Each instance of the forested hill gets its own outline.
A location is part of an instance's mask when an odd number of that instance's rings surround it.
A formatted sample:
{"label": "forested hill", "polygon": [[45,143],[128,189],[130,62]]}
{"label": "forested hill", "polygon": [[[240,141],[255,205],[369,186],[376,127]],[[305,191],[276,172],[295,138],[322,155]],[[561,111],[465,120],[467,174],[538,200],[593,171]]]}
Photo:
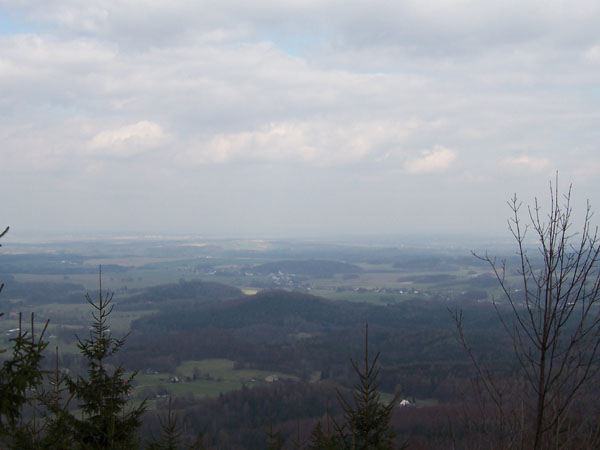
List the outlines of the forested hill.
{"label": "forested hill", "polygon": [[309,260],[289,260],[270,262],[250,268],[254,273],[261,274],[277,273],[279,272],[289,274],[304,275],[318,278],[329,277],[338,274],[346,274],[362,272],[362,268],[355,265],[342,262],[325,260],[318,260],[313,259]]}
{"label": "forested hill", "polygon": [[197,280],[191,281],[187,281],[181,280],[180,282],[160,285],[147,288],[119,302],[125,308],[148,308],[152,309],[156,308],[169,311],[180,310],[183,308],[192,308],[211,303],[237,298],[246,296],[239,288],[215,282],[209,282]]}
{"label": "forested hill", "polygon": [[176,330],[180,331],[210,327],[225,329],[238,329],[260,325],[266,325],[278,327],[285,327],[287,333],[303,331],[313,331],[334,325],[344,325],[354,322],[358,317],[356,307],[349,303],[332,301],[319,297],[307,294],[277,290],[260,292],[255,295],[208,305],[195,311],[186,311],[185,315],[175,311],[165,311],[156,315],[139,319],[132,324],[132,329],[144,332],[165,332],[169,330]]}
{"label": "forested hill", "polygon": [[[359,355],[364,346],[364,325],[369,324],[371,346],[382,352],[381,388],[391,393],[398,382],[398,373],[404,373],[403,382],[412,394],[428,398],[448,376],[465,376],[466,363],[464,352],[457,344],[448,307],[453,308],[448,302],[408,301],[386,306],[330,300],[303,293],[273,290],[242,298],[207,304],[193,310],[167,310],[139,319],[132,324],[132,333],[123,354],[123,361],[128,367],[172,371],[183,361],[211,358],[225,358],[235,361],[238,366],[280,371],[306,379],[315,373],[321,373],[321,378],[347,385],[352,384],[352,374],[348,367],[348,357]],[[506,352],[510,345],[500,337],[501,328],[492,305],[473,303],[469,309],[469,332],[479,351],[495,355],[495,362],[504,367],[510,366]]]}
{"label": "forested hill", "polygon": [[[83,285],[75,283],[43,281],[30,281],[18,282],[11,276],[10,281],[3,290],[3,295],[6,301],[23,302],[29,305],[37,305],[45,303],[80,303],[85,300],[82,293],[86,291]],[[3,279],[7,278],[5,275]]]}
{"label": "forested hill", "polygon": [[[236,331],[238,335],[242,335],[252,340],[252,330],[273,330],[273,338],[278,334],[287,336],[297,333],[317,334],[350,327],[360,329],[367,323],[393,329],[418,330],[440,326],[445,328],[449,326],[449,311],[437,304],[409,302],[386,306],[330,300],[309,294],[279,290],[272,290],[241,298],[203,305],[195,310],[180,310],[168,309],[154,315],[142,318],[132,323],[132,330],[141,333],[168,333],[207,328],[213,328]],[[278,328],[282,333],[275,333]]]}

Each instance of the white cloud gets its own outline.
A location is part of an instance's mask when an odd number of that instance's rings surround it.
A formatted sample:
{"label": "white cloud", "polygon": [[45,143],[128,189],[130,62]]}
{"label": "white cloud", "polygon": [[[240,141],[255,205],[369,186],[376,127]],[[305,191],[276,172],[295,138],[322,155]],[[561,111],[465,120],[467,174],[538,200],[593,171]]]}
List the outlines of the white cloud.
{"label": "white cloud", "polygon": [[485,2],[468,0],[414,1],[390,2],[355,1],[350,5],[339,0],[327,1],[298,1],[274,2],[270,0],[247,2],[236,0],[223,0],[207,5],[203,2],[190,2],[186,0],[158,0],[142,2],[127,0],[89,0],[85,2],[74,0],[0,0],[0,4],[11,9],[18,8],[31,20],[58,25],[63,32],[84,34],[94,33],[123,44],[147,46],[164,45],[195,31],[202,33],[216,29],[243,29],[247,37],[264,36],[266,31],[279,35],[310,32],[314,34],[331,36],[338,45],[369,46],[393,43],[427,53],[443,54],[485,50],[490,45],[519,44],[557,34],[555,30],[569,28],[569,35],[559,36],[564,41],[573,41],[595,30],[600,9],[597,0],[550,0],[541,6],[540,2],[524,0],[506,0],[502,2]]}
{"label": "white cloud", "polygon": [[356,163],[373,154],[378,154],[390,145],[396,144],[407,136],[409,131],[388,121],[345,124],[334,124],[329,118],[318,122],[284,122],[272,123],[257,130],[218,134],[202,142],[194,144],[191,149],[182,154],[181,160],[198,164],[223,163],[238,161],[297,162],[322,166],[326,165]]}
{"label": "white cloud", "polygon": [[589,60],[591,62],[595,63],[599,63],[600,61],[600,44],[591,47],[585,51],[584,55],[585,59]]}
{"label": "white cloud", "polygon": [[457,157],[457,155],[455,151],[439,145],[435,145],[432,150],[424,151],[421,157],[408,160],[405,164],[404,167],[408,173],[414,174],[435,173],[442,172],[448,169]]}
{"label": "white cloud", "polygon": [[[225,0],[210,3],[169,0],[141,2],[129,0],[0,0],[0,7],[26,25],[0,37],[0,191],[20,191],[39,182],[40,173],[49,180],[43,191],[56,192],[59,179],[102,177],[102,173],[122,174],[114,189],[139,182],[130,198],[142,198],[152,192],[157,177],[130,177],[134,162],[136,173],[159,174],[164,186],[194,186],[194,192],[211,192],[215,217],[220,217],[231,195],[221,191],[234,183],[241,191],[254,184],[253,174],[262,173],[264,189],[255,208],[266,217],[276,217],[266,210],[272,185],[292,193],[285,196],[291,210],[308,177],[289,177],[299,169],[322,180],[309,179],[315,190],[359,209],[401,185],[394,173],[438,173],[457,167],[449,177],[400,177],[422,185],[421,193],[440,188],[450,196],[456,193],[452,180],[487,181],[472,193],[485,198],[491,190],[536,189],[555,168],[562,173],[578,173],[575,166],[598,168],[568,154],[570,148],[586,148],[594,158],[598,147],[600,56],[597,26],[600,20],[600,2],[512,0],[506,2],[450,1],[358,2],[294,0],[284,2]],[[589,180],[585,188],[600,195],[600,187]],[[387,219],[381,206],[381,217],[374,212],[374,222],[383,224]],[[7,174],[19,174],[21,184],[7,182]],[[169,152],[150,151],[169,144]],[[421,154],[405,149],[430,149]],[[178,204],[177,192],[168,203]],[[416,194],[415,205],[424,199]],[[465,210],[472,206],[462,199]]]}
{"label": "white cloud", "polygon": [[115,129],[105,130],[95,135],[91,140],[89,144],[89,149],[96,153],[108,156],[121,157],[129,157],[137,155],[153,149],[163,144],[166,140],[166,136],[162,129],[158,124],[148,121],[142,121]]}
{"label": "white cloud", "polygon": [[545,158],[541,158],[527,155],[521,155],[517,156],[504,158],[503,163],[504,167],[510,170],[515,170],[522,171],[522,170],[538,172],[542,171],[549,166],[549,160]]}

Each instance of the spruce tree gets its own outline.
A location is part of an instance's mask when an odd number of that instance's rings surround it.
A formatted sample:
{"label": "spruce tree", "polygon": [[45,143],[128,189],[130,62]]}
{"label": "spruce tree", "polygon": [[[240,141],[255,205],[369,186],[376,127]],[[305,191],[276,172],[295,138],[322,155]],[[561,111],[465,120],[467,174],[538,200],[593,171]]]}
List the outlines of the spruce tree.
{"label": "spruce tree", "polygon": [[273,425],[273,406],[271,400],[270,404],[269,423],[269,429],[265,431],[267,438],[267,450],[282,450],[281,435],[281,430],[274,430]]}
{"label": "spruce tree", "polygon": [[147,450],[208,450],[209,446],[205,441],[205,437],[203,433],[199,433],[195,441],[189,444],[183,443],[181,437],[183,433],[183,427],[179,420],[177,413],[173,408],[171,396],[169,398],[167,414],[165,418],[158,416],[161,435],[157,438],[153,436],[150,443],[146,447]]}
{"label": "spruce tree", "polygon": [[119,339],[112,336],[107,320],[113,309],[112,294],[102,295],[102,280],[100,267],[99,295],[96,303],[86,294],[86,299],[93,309],[92,316],[94,320],[90,329],[89,337],[82,341],[77,335],[79,349],[87,361],[87,378],[79,376],[75,379],[67,378],[67,387],[71,395],[77,398],[81,415],[71,415],[73,435],[77,447],[84,449],[133,449],[139,446],[138,430],[141,424],[141,417],[145,409],[145,402],[136,407],[128,407],[127,398],[132,389],[131,384],[137,373],[126,376],[122,366],[110,369],[107,360],[118,352],[124,344],[126,337]]}
{"label": "spruce tree", "polygon": [[[34,447],[40,431],[32,415],[24,415],[24,410],[35,406],[37,395],[37,388],[41,385],[44,374],[40,367],[43,357],[42,353],[48,343],[43,339],[48,323],[48,321],[36,338],[34,326],[34,316],[32,312],[30,330],[23,331],[21,315],[19,313],[19,323],[17,336],[9,340],[11,344],[9,357],[3,361],[0,367],[0,448],[26,449]],[[7,226],[0,234],[0,239],[9,231]],[[0,293],[5,285],[0,282]],[[1,349],[0,353],[4,353],[8,349]],[[4,315],[0,311],[0,316]]]}
{"label": "spruce tree", "polygon": [[55,367],[53,371],[47,374],[47,383],[51,387],[40,394],[40,403],[45,407],[46,413],[43,436],[39,447],[46,449],[65,449],[73,447],[73,439],[71,414],[69,412],[69,407],[72,397],[64,399],[67,392],[66,383],[67,375],[59,370],[59,361],[58,346],[56,346],[55,361]]}
{"label": "spruce tree", "polygon": [[33,448],[40,431],[32,417],[25,417],[23,411],[28,406],[33,407],[37,397],[37,389],[42,383],[44,374],[40,367],[43,357],[42,353],[48,343],[43,339],[48,323],[48,321],[37,338],[34,331],[34,317],[32,312],[30,331],[22,332],[21,319],[19,314],[19,322],[18,335],[10,340],[12,345],[10,358],[4,361],[0,369],[0,442],[1,448],[13,448],[18,449]]}
{"label": "spruce tree", "polygon": [[313,450],[341,450],[343,447],[341,442],[336,436],[332,435],[329,431],[326,433],[323,431],[321,422],[319,421],[314,428],[312,432],[308,449]]}
{"label": "spruce tree", "polygon": [[146,448],[149,450],[179,450],[181,443],[182,428],[178,422],[178,414],[173,410],[171,397],[169,397],[167,416],[164,420],[161,416],[158,416],[160,427],[161,436],[157,438],[153,436],[151,442]]}
{"label": "spruce tree", "polygon": [[351,359],[352,366],[358,377],[358,381],[354,387],[353,404],[349,402],[338,392],[339,401],[344,413],[344,423],[340,426],[336,425],[337,436],[343,448],[358,450],[384,450],[393,449],[393,442],[395,435],[390,426],[391,413],[400,394],[396,395],[390,403],[384,404],[378,391],[379,384],[377,380],[380,369],[375,367],[380,353],[377,353],[373,361],[369,362],[368,345],[368,324],[365,335],[365,353],[364,368],[360,368],[357,362]]}

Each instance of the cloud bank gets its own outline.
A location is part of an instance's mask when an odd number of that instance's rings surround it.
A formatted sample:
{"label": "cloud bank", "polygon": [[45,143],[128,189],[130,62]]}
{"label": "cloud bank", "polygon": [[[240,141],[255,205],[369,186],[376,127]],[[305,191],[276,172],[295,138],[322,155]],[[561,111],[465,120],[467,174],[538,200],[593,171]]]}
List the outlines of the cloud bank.
{"label": "cloud bank", "polygon": [[[301,219],[316,212],[323,216],[323,232],[352,222],[356,231],[419,230],[433,218],[386,217],[381,211],[397,200],[403,210],[434,201],[430,208],[444,215],[446,192],[468,209],[468,205],[501,205],[506,193],[517,191],[537,194],[556,170],[592,199],[600,196],[594,177],[600,166],[597,126],[600,121],[600,57],[597,25],[600,21],[600,3],[593,1],[560,2],[511,1],[495,4],[465,0],[454,2],[344,2],[338,1],[244,2],[229,0],[209,4],[184,1],[46,0],[0,1],[0,13],[8,25],[0,37],[0,141],[2,148],[0,189],[23,193],[21,201],[9,200],[6,209],[14,224],[31,222],[35,217],[21,206],[57,204],[66,221],[78,221],[77,205],[85,201],[70,192],[73,187],[121,212],[120,226],[134,228],[151,223],[160,229],[174,225],[165,220],[133,209],[161,197],[168,206],[164,216],[182,217],[180,228],[236,232],[231,215],[251,204],[258,217],[246,225],[253,230],[299,231],[315,222]],[[206,213],[188,216],[180,192],[210,192],[214,196],[196,198]],[[110,176],[120,200],[105,199],[102,180]],[[282,204],[295,204],[299,215],[283,220],[278,214]],[[368,210],[372,216],[350,220],[347,210]],[[503,213],[489,210],[485,220],[502,222]],[[455,227],[475,224],[464,214]],[[416,194],[413,199],[401,195],[409,190]]]}
{"label": "cloud bank", "polygon": [[122,157],[128,157],[138,155],[147,151],[155,148],[164,143],[166,137],[162,129],[158,124],[147,121],[141,121],[134,124],[127,125],[119,128],[101,131],[92,138],[88,147],[95,153],[111,156]]}
{"label": "cloud bank", "polygon": [[437,145],[432,150],[423,152],[421,157],[410,160],[406,162],[405,167],[408,173],[414,174],[442,172],[450,167],[450,166],[456,158],[456,152],[450,149]]}

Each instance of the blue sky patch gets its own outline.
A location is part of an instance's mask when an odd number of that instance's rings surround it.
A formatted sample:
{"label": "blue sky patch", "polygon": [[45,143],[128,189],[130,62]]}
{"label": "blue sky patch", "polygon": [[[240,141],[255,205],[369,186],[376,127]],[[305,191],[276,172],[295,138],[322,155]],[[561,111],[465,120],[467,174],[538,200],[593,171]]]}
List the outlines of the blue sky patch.
{"label": "blue sky patch", "polygon": [[0,9],[0,35],[11,35],[15,34],[28,33],[34,31],[31,27],[22,22],[19,18],[1,8]]}
{"label": "blue sky patch", "polygon": [[310,33],[265,33],[265,38],[290,55],[300,57],[305,56],[305,52],[318,46],[322,42],[322,38],[316,34]]}

